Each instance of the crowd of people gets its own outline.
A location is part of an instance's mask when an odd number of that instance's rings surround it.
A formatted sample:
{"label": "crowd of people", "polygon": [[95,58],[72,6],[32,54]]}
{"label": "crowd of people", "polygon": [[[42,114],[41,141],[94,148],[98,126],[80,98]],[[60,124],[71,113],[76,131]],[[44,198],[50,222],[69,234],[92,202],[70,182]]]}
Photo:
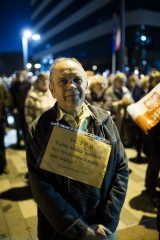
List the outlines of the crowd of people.
{"label": "crowd of people", "polygon": [[159,179],[160,165],[160,151],[159,153],[160,145],[160,123],[157,124],[154,129],[152,129],[148,135],[142,132],[142,131],[135,123],[129,115],[126,109],[129,104],[136,102],[143,97],[160,82],[160,72],[154,69],[148,76],[144,76],[141,80],[137,75],[131,75],[127,77],[124,73],[118,73],[111,79],[107,79],[102,76],[95,76],[91,77],[86,98],[91,104],[96,105],[110,112],[112,117],[115,122],[123,143],[127,147],[132,147],[136,149],[137,153],[136,162],[141,164],[142,158],[142,151],[146,155],[148,163],[148,167],[146,173],[145,187],[147,192],[151,198],[152,203],[156,206],[159,202],[159,192],[157,192],[156,187],[160,185]]}
{"label": "crowd of people", "polygon": [[[7,119],[8,115],[14,116],[14,125],[17,135],[17,142],[16,149],[27,147],[28,163],[33,194],[38,204],[38,212],[41,223],[46,225],[49,232],[42,232],[44,228],[39,226],[39,239],[43,239],[43,234],[56,234],[59,232],[66,237],[76,237],[77,234],[82,234],[82,239],[99,239],[98,237],[92,238],[98,234],[106,240],[105,235],[111,235],[115,239],[115,233],[118,222],[118,218],[124,199],[127,187],[127,180],[124,180],[125,190],[123,185],[123,196],[119,196],[114,193],[114,184],[111,180],[114,176],[110,176],[110,181],[106,185],[111,193],[107,192],[105,196],[100,192],[95,189],[85,189],[71,181],[70,186],[73,185],[74,192],[62,194],[62,189],[58,190],[60,179],[54,180],[58,183],[54,187],[58,193],[53,192],[51,197],[53,185],[50,175],[46,176],[46,180],[44,181],[43,171],[35,169],[33,161],[36,162],[42,146],[43,141],[48,129],[45,123],[49,123],[55,119],[66,124],[66,115],[69,120],[69,125],[75,128],[82,127],[83,130],[100,134],[94,129],[95,125],[96,119],[103,115],[110,119],[104,128],[104,133],[107,140],[112,138],[107,135],[112,133],[118,141],[122,142],[117,148],[121,153],[121,160],[118,158],[112,171],[115,174],[114,179],[116,185],[116,174],[121,174],[120,166],[126,168],[122,174],[123,178],[127,179],[127,160],[122,146],[127,147],[135,148],[137,152],[136,159],[137,163],[142,161],[142,152],[146,155],[148,164],[145,180],[145,184],[146,190],[154,206],[158,207],[159,201],[159,192],[156,187],[160,187],[159,175],[160,169],[160,122],[153,128],[148,135],[144,134],[140,128],[135,123],[129,115],[127,111],[127,106],[139,100],[144,96],[160,82],[160,71],[154,70],[148,75],[141,78],[134,74],[128,76],[124,73],[120,72],[106,76],[99,74],[92,73],[91,75],[83,69],[82,65],[74,59],[64,59],[56,61],[51,70],[50,76],[41,71],[32,81],[25,70],[20,70],[15,73],[15,78],[8,84],[6,80],[0,82],[0,173],[8,173],[9,171],[6,158],[4,140],[5,132],[8,124]],[[69,216],[64,215],[65,225],[62,224],[63,220],[57,214],[62,214],[62,209],[57,210],[53,206],[53,211],[57,211],[54,217],[49,214],[50,209],[43,209],[42,204],[44,200],[47,204],[48,198],[52,198],[54,204],[53,198],[58,198],[58,201],[63,201],[63,208]],[[108,216],[110,222],[106,223],[105,216],[101,216],[101,208],[104,211],[111,208],[115,214],[116,205],[109,206],[107,201],[112,200],[114,204],[116,196],[120,202],[119,209],[117,213],[117,220],[112,220],[112,210]],[[92,212],[93,222],[88,214],[83,212],[85,204],[86,211],[88,205],[96,205],[91,207],[99,210],[99,219],[102,218],[102,221],[96,222],[96,215]],[[51,192],[46,192],[44,199],[39,198],[37,190],[42,189],[43,191],[46,183]],[[72,87],[76,93],[76,98],[74,104],[69,100],[70,96],[66,94],[73,93]],[[95,198],[95,204],[91,203],[86,191],[91,191]],[[86,199],[79,203],[79,206],[74,205],[77,200],[82,195],[86,195]],[[68,84],[71,74],[74,78],[74,82],[71,82],[67,90],[63,90],[64,86]],[[42,115],[40,122],[35,121],[33,129],[33,121]],[[96,203],[101,193],[104,199]],[[31,125],[31,129],[27,142],[26,137]],[[69,201],[69,206],[65,206],[64,201]],[[54,114],[58,110],[58,117]],[[78,217],[77,210],[80,214],[81,218]],[[94,112],[95,119],[91,117]],[[112,125],[112,121],[115,124],[116,128]],[[35,141],[35,136],[40,139]],[[48,110],[53,107],[54,111]],[[102,113],[99,109],[106,111]],[[61,203],[56,202],[57,206]],[[60,74],[64,75],[62,79]],[[29,144],[33,141],[33,145]],[[63,184],[67,184],[64,180]],[[86,235],[91,237],[86,238]],[[67,98],[68,103],[65,102]],[[64,232],[62,234],[62,227]]]}
{"label": "crowd of people", "polygon": [[[15,148],[18,149],[25,149],[25,144],[27,132],[31,122],[43,112],[54,105],[54,100],[49,90],[49,77],[46,73],[42,72],[37,75],[33,80],[28,76],[27,71],[23,70],[18,70],[20,71],[16,71],[12,80],[7,83],[6,77],[4,82],[1,78],[0,87],[0,128],[1,126],[0,133],[0,147],[1,151],[0,154],[3,155],[2,161],[0,163],[0,172],[3,173],[3,172],[8,173],[9,171],[7,164],[5,151],[4,140],[6,130],[7,126],[16,128],[16,134],[17,140]],[[8,117],[12,116],[14,120],[13,126],[9,126]]]}

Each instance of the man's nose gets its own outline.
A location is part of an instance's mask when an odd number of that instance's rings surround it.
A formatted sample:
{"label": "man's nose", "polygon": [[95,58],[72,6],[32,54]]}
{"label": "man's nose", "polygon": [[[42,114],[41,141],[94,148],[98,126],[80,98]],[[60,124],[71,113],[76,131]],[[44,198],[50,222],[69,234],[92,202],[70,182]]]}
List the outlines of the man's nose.
{"label": "man's nose", "polygon": [[73,80],[69,80],[71,81],[68,81],[67,88],[69,89],[76,88],[76,85]]}

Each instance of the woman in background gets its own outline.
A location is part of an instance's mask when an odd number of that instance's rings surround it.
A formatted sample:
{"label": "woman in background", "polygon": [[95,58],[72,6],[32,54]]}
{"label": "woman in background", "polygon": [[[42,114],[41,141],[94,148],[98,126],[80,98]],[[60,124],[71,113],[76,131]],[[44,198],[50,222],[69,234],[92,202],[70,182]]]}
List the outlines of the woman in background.
{"label": "woman in background", "polygon": [[40,73],[37,78],[33,85],[29,91],[25,102],[25,116],[28,127],[29,127],[32,122],[46,110],[52,107],[54,104],[56,100],[54,100],[49,89],[49,78],[47,74],[45,73]]}

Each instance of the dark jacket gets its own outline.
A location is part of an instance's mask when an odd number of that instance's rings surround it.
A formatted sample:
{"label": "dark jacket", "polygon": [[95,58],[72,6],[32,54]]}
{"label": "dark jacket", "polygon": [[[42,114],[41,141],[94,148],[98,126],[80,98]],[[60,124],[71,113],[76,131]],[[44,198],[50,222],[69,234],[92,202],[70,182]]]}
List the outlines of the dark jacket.
{"label": "dark jacket", "polygon": [[12,98],[8,90],[2,85],[0,85],[0,123],[5,122],[7,116],[7,112],[6,109],[11,107],[12,105]]}
{"label": "dark jacket", "polygon": [[[36,167],[37,161],[47,136],[51,122],[56,122],[56,103],[55,106],[41,115],[39,118],[34,121],[30,129],[27,139],[27,161],[29,172],[30,183],[34,198],[38,205],[38,236],[40,240],[53,240],[81,239],[80,236],[84,235],[88,226],[96,223],[104,225],[113,232],[115,231],[119,221],[120,212],[123,205],[126,194],[128,179],[128,163],[125,151],[114,123],[106,111],[100,108],[89,105],[89,108],[94,115],[94,127],[95,131],[94,134],[101,137],[105,137],[111,144],[112,148],[108,165],[104,179],[100,190],[99,201],[98,205],[87,218],[87,222],[81,217],[81,213],[78,213],[77,209],[71,204],[70,197],[70,193],[68,187],[68,178],[46,171]],[[60,123],[67,125],[62,119]],[[88,185],[88,189],[93,188]]]}
{"label": "dark jacket", "polygon": [[27,94],[30,88],[31,88],[31,84],[30,82],[26,80],[22,82],[19,81],[19,80],[15,80],[17,81],[13,82],[10,88],[10,92],[13,98],[13,108],[17,108],[20,111],[24,112],[25,100],[27,96]]}

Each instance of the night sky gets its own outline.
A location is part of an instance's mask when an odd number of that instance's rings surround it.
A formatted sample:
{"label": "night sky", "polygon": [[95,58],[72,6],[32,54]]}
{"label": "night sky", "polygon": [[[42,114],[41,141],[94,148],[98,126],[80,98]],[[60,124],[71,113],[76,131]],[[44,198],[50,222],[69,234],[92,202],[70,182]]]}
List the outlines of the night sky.
{"label": "night sky", "polygon": [[31,20],[30,13],[30,0],[2,0],[0,3],[0,53],[4,52],[17,51],[22,51],[22,34],[23,30],[27,28],[31,28],[31,23],[30,18]]}

